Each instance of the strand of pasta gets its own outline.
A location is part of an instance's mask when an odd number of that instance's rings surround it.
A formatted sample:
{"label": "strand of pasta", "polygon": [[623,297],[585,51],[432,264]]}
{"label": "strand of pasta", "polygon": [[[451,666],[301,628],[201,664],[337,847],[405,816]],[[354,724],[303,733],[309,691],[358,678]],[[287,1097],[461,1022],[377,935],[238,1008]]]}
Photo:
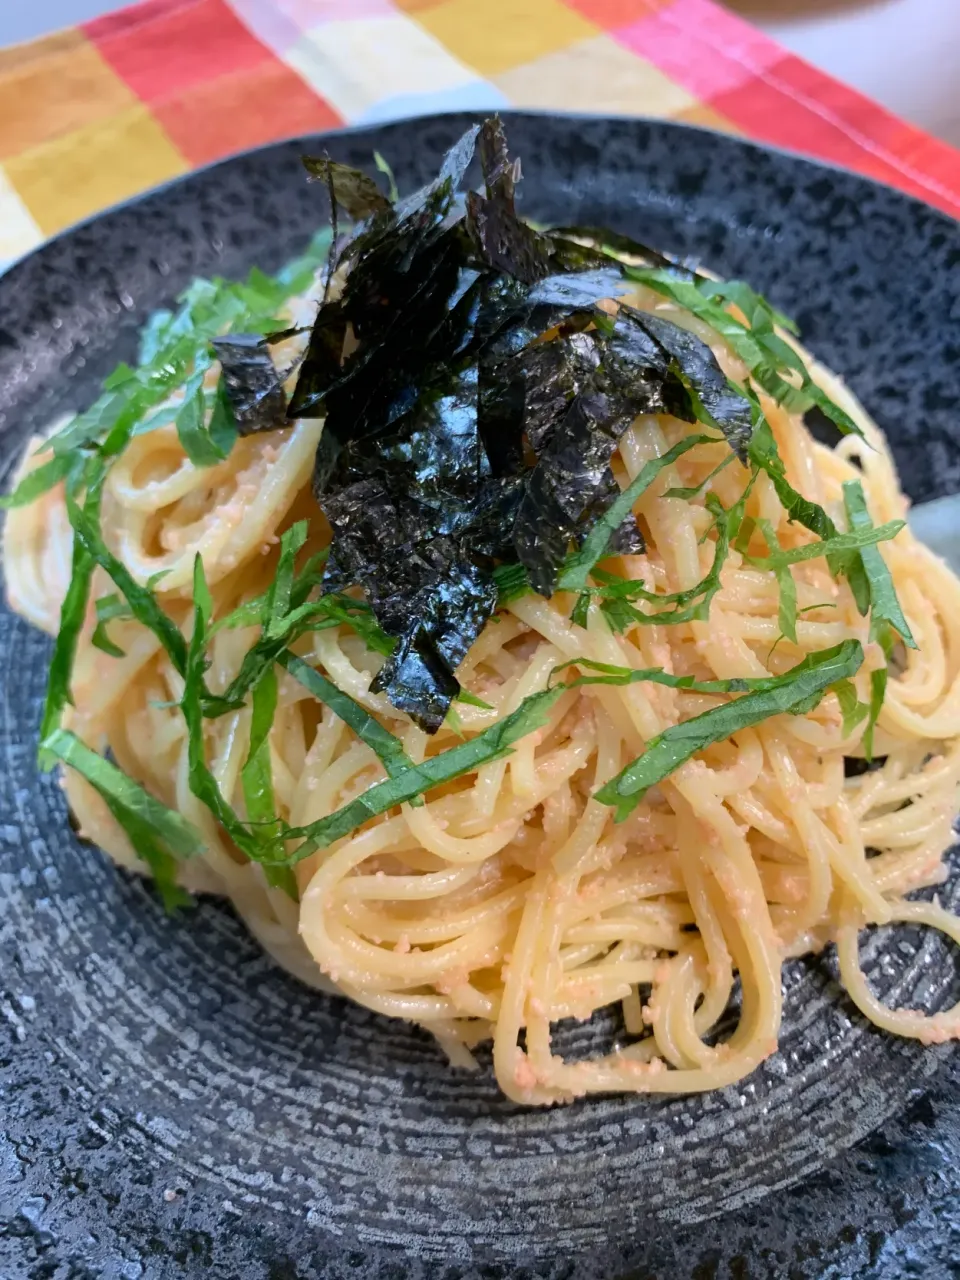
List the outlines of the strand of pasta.
{"label": "strand of pasta", "polygon": [[[960,1009],[928,1016],[884,1007],[868,988],[859,965],[858,936],[863,925],[901,921],[933,927],[960,942],[958,919],[935,904],[904,901],[904,892],[940,881],[960,787],[960,582],[906,532],[881,548],[920,646],[891,677],[876,734],[884,764],[859,778],[844,778],[841,714],[832,696],[806,717],[776,717],[702,753],[653,790],[620,827],[590,794],[667,726],[716,704],[716,698],[646,684],[578,689],[561,699],[549,724],[502,758],[430,796],[420,808],[405,805],[297,865],[300,905],[268,885],[260,867],[245,861],[189,789],[184,723],[174,705],[183,683],[154,638],[132,621],[110,624],[122,659],[93,648],[89,618],[78,652],[68,724],[197,825],[208,845],[202,859],[185,865],[183,883],[229,896],[266,949],[301,979],[431,1028],[456,1065],[469,1066],[471,1047],[492,1036],[495,1071],[506,1093],[520,1102],[545,1103],[609,1089],[675,1092],[716,1088],[744,1077],[775,1048],[781,1015],[780,968],[787,957],[836,939],[843,983],[865,1015],[891,1031],[929,1041],[960,1034]],[[807,653],[855,637],[866,645],[867,662],[854,681],[861,699],[869,698],[869,671],[884,661],[849,593],[815,561],[794,568],[800,614],[796,643],[779,637],[777,580],[731,550],[708,622],[644,626],[615,636],[592,605],[586,628],[571,624],[569,601],[524,595],[488,626],[462,665],[462,682],[493,708],[459,706],[464,733],[487,727],[543,687],[557,663],[574,659],[727,678],[781,671]],[[137,437],[110,474],[103,521],[110,544],[140,580],[165,570],[157,591],[172,617],[187,626],[193,557],[201,552],[219,616],[263,590],[271,578],[280,531],[310,509],[309,476],[320,424],[303,422],[266,440],[250,437],[214,469],[197,470],[184,457],[172,427]],[[275,792],[282,816],[301,826],[330,812],[384,776],[377,756],[287,674],[280,673],[279,708],[269,740]],[[863,424],[869,446],[848,437],[835,451],[814,443],[799,421],[764,401],[786,465],[802,490],[840,516],[842,482],[859,476],[877,522],[900,517],[905,508],[885,442],[840,383],[818,367],[820,383]],[[706,511],[665,491],[701,481],[720,459],[720,446],[684,455],[643,494],[637,509],[651,552],[622,560],[623,573],[671,592],[700,582],[713,559]],[[57,491],[10,514],[3,539],[7,586],[14,608],[52,630],[70,569],[70,529]],[[455,741],[446,725],[432,743],[369,687],[380,660],[342,627],[302,638],[296,650],[397,732],[414,761]],[[633,1042],[584,1062],[567,1063],[553,1051],[554,1023],[620,1002]],[[243,710],[206,722],[207,757],[228,800],[242,810],[240,772],[249,744],[250,712]],[[79,776],[69,775],[66,790],[83,832],[126,866],[143,869],[104,804]],[[615,470],[623,484],[690,429],[674,418],[646,416],[623,435]],[[257,633],[245,630],[218,632],[211,647],[210,685],[224,688]],[[771,521],[786,547],[805,535],[789,522],[766,476],[752,492],[750,513]],[[711,481],[724,506],[740,497],[746,473],[731,465]],[[719,1044],[713,1038],[739,976],[742,1008],[733,1033]],[[719,347],[718,355],[732,377],[745,371]]]}

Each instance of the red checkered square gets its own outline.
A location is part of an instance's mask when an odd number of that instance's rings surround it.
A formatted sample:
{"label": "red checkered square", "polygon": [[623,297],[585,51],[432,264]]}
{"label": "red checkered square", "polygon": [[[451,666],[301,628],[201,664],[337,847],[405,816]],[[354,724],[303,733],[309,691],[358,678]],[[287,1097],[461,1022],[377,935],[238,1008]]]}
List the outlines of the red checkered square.
{"label": "red checkered square", "polygon": [[272,59],[258,65],[254,70],[235,73],[193,85],[164,102],[153,104],[152,112],[189,162],[194,165],[205,164],[236,152],[288,137],[319,132],[343,125],[343,118],[292,70],[282,63]]}
{"label": "red checkered square", "polygon": [[720,10],[708,0],[674,0],[670,5],[612,33],[618,41],[649,61],[704,102],[746,84],[784,56],[783,49],[757,29]]}
{"label": "red checkered square", "polygon": [[251,70],[274,57],[247,29],[222,0],[187,0],[171,4],[169,0],[150,1],[85,24],[84,30],[99,52],[142,101],[150,104],[177,97],[182,91],[217,77]]}
{"label": "red checkered square", "polygon": [[565,0],[566,4],[605,31],[611,32],[641,20],[674,3],[674,0]]}

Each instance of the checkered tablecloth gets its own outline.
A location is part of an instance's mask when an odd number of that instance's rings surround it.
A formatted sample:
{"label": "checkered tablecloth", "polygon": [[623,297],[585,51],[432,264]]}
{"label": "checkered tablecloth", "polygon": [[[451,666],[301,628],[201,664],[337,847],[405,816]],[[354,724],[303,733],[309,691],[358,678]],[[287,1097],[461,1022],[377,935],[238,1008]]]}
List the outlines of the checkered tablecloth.
{"label": "checkered tablecloth", "polygon": [[15,258],[60,229],[129,196],[228,154],[284,137],[415,114],[457,109],[544,108],[668,117],[745,135],[826,159],[886,181],[960,217],[960,154],[802,61],[710,0],[150,0],[39,41],[0,51],[0,263]]}

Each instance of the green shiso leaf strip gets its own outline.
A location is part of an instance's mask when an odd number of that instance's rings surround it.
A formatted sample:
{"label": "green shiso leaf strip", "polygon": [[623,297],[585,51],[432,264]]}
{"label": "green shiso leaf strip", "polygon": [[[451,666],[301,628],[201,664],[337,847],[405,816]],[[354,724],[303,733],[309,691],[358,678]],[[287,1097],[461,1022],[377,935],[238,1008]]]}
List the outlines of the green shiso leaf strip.
{"label": "green shiso leaf strip", "polygon": [[188,732],[188,771],[191,791],[205,804],[247,856],[255,856],[255,845],[242,823],[225,800],[205,758],[203,719],[203,705],[205,686],[207,633],[214,608],[199,554],[195,558],[193,583],[194,625],[188,649],[181,706]]}
{"label": "green shiso leaf strip", "polygon": [[[625,275],[670,299],[709,325],[724,338],[733,351],[746,365],[753,381],[790,412],[802,413],[816,405],[843,434],[864,435],[859,425],[815,383],[798,352],[773,330],[777,324],[795,333],[797,329],[749,286],[740,281],[718,282],[701,278],[696,281],[680,278],[669,268],[649,268],[626,266]],[[745,325],[727,310],[725,302],[734,303],[748,317]],[[799,388],[784,375],[799,375]]]}
{"label": "green shiso leaf strip", "polygon": [[489,711],[495,709],[492,705],[473,693],[461,687],[461,689],[456,699],[460,703],[480,709]]}
{"label": "green shiso leaf strip", "polygon": [[562,685],[527,697],[518,709],[473,738],[423,761],[374,786],[333,813],[307,826],[287,829],[286,839],[298,839],[303,842],[288,854],[280,841],[275,845],[272,856],[275,860],[291,865],[350,833],[369,819],[422,795],[433,787],[449,782],[488,763],[510,754],[513,744],[546,724],[553,708],[566,691]]}
{"label": "green shiso leaf strip", "polygon": [[99,528],[99,509],[88,510],[89,502],[82,507],[67,492],[67,510],[77,543],[85,550],[93,562],[100,565],[113,581],[126,601],[134,618],[156,635],[178,673],[184,675],[186,663],[186,644],[180,630],[160,606],[153,591],[137,582],[125,565],[106,546]]}
{"label": "green shiso leaf strip", "polygon": [[206,424],[207,403],[203,387],[205,369],[191,375],[184,387],[184,398],[176,413],[175,421],[179,440],[189,460],[197,467],[207,467],[215,465],[228,456],[236,437],[236,430],[229,431],[230,424],[224,421],[224,409],[219,393],[216,400],[210,428]]}
{"label": "green shiso leaf strip", "polygon": [[0,509],[6,510],[31,504],[66,478],[76,465],[76,457],[68,453],[57,454],[24,475],[12,492],[0,498]]}
{"label": "green shiso leaf strip", "polygon": [[286,649],[278,657],[279,664],[318,700],[327,706],[352,729],[355,734],[374,751],[390,777],[396,777],[405,770],[415,767],[398,738],[383,727],[369,711],[303,660]]}
{"label": "green shiso leaf strip", "polygon": [[[291,611],[301,608],[306,603],[311,592],[322,583],[324,570],[329,554],[324,550],[312,556],[296,574],[290,590],[289,600]],[[209,637],[224,629],[237,629],[255,625],[262,626],[272,585],[267,591],[241,604],[228,614],[213,623],[208,632]]]}
{"label": "green shiso leaf strip", "polygon": [[[260,641],[247,654],[240,672],[246,687],[241,693],[236,679],[222,698],[207,692],[204,679],[206,647],[211,635],[212,602],[200,559],[196,560],[194,584],[195,622],[187,662],[188,669],[181,706],[188,724],[191,789],[208,807],[241,850],[254,861],[270,863],[266,853],[271,841],[281,838],[287,827],[276,816],[269,752],[269,736],[278,704],[274,662],[278,662],[318,699],[326,703],[374,750],[391,776],[414,766],[397,738],[382,727],[368,711],[285,647],[288,638],[299,629],[288,620],[303,614],[302,593],[314,586],[320,557],[313,557],[298,578],[293,563],[306,538],[306,523],[301,521],[283,535],[278,571],[269,589],[257,603],[258,614],[244,614],[244,623],[260,622],[264,631]],[[245,825],[225,799],[204,758],[202,721],[204,714],[218,714],[244,705],[244,696],[253,688],[250,751],[240,777],[250,826]],[[296,898],[296,887],[287,868],[268,865],[268,878]],[[337,602],[323,599],[315,604],[337,608],[337,616],[321,618],[322,625],[336,625],[349,616]]]}
{"label": "green shiso leaf strip", "polygon": [[204,711],[207,716],[216,716],[239,708],[264,671],[275,663],[287,646],[304,634],[345,625],[354,630],[372,651],[387,655],[392,651],[394,642],[381,631],[368,604],[334,591],[314,601],[307,598],[317,584],[325,555],[313,557],[299,574],[294,574],[294,558],[304,542],[306,523],[302,522],[286,532],[281,541],[281,554],[276,577],[263,597],[243,605],[210,629],[211,636],[219,628],[261,624],[261,637],[244,656],[238,673],[221,695],[204,693]]}
{"label": "green shiso leaf strip", "polygon": [[524,565],[517,563],[510,563],[497,566],[492,573],[498,593],[498,608],[502,608],[532,591],[527,571]]}
{"label": "green shiso leaf strip", "polygon": [[228,397],[225,378],[221,375],[214,395],[210,420],[207,427],[207,433],[213,449],[225,458],[229,456],[239,433],[233,410]]}
{"label": "green shiso leaf strip", "polygon": [[917,648],[916,643],[901,608],[891,574],[876,544],[893,536],[904,526],[904,521],[893,521],[877,529],[870,518],[861,481],[846,481],[843,486],[844,504],[851,532],[879,535],[896,526],[893,533],[887,533],[886,537],[876,536],[860,544],[859,555],[869,592],[870,624],[870,638],[878,641],[888,625],[898,632],[904,643],[910,648]]}
{"label": "green shiso leaf strip", "polygon": [[[279,836],[286,827],[277,817],[274,793],[269,738],[277,710],[278,684],[275,669],[271,667],[265,670],[252,692],[250,741],[247,759],[241,771],[241,786],[248,820],[254,827],[261,841]],[[300,900],[295,876],[287,867],[265,867],[266,878],[271,885],[284,891],[294,901]]]}
{"label": "green shiso leaf strip", "polygon": [[279,560],[274,578],[266,594],[263,621],[263,632],[266,637],[273,639],[283,634],[286,628],[286,621],[292,609],[292,594],[296,577],[295,566],[296,556],[305,544],[307,533],[307,520],[302,520],[290,527],[281,537]]}
{"label": "green shiso leaf strip", "polygon": [[[772,526],[765,520],[751,521],[751,526],[760,530],[769,548],[769,554],[764,557],[744,554],[745,562],[759,568],[772,571],[776,575],[780,593],[779,623],[781,635],[796,643],[797,600],[795,583],[790,572],[790,565],[824,557],[832,566],[842,566],[851,582],[858,605],[862,602],[855,585],[854,570],[861,568],[860,557],[863,551],[875,550],[876,544],[894,538],[904,526],[904,520],[891,521],[882,526],[875,526],[868,520],[848,533],[836,533],[831,537],[786,550],[781,547]],[[863,601],[861,612],[865,613],[869,603],[869,595]],[[867,583],[864,570],[863,581]]]}
{"label": "green shiso leaf strip", "polygon": [[765,472],[771,479],[777,496],[785,510],[789,520],[798,522],[825,540],[835,536],[838,531],[832,520],[822,507],[806,498],[793,488],[787,479],[784,466],[770,424],[756,406],[757,419],[748,448],[749,458],[752,464]]}
{"label": "green shiso leaf strip", "polygon": [[259,825],[264,834],[275,834],[277,818],[273,787],[269,743],[269,736],[277,710],[278,684],[275,669],[270,667],[263,672],[252,693],[250,739],[247,758],[241,770],[241,785],[248,821]]}
{"label": "green shiso leaf strip", "polygon": [[696,434],[684,438],[662,455],[647,462],[631,482],[610,505],[595,523],[579,549],[568,556],[558,578],[557,590],[581,592],[586,588],[589,576],[595,565],[606,556],[612,538],[626,517],[630,515],[636,502],[665,468],[671,465],[686,452],[700,444],[716,442],[718,437]]}
{"label": "green shiso leaf strip", "polygon": [[870,709],[869,705],[859,700],[856,688],[851,680],[845,679],[838,682],[832,687],[837,696],[842,716],[842,732],[844,739],[848,738],[869,713]]}
{"label": "green shiso leaf strip", "polygon": [[886,627],[881,633],[878,641],[882,649],[885,660],[883,666],[870,673],[870,699],[866,724],[862,740],[862,744],[866,760],[872,763],[874,751],[874,732],[885,698],[888,681],[888,665],[894,643],[894,636],[890,627]]}
{"label": "green shiso leaf strip", "polygon": [[871,521],[861,481],[855,480],[843,484],[844,505],[850,529],[846,536],[851,545],[843,548],[841,559],[859,611],[863,614],[870,613],[870,638],[880,644],[885,659],[883,667],[871,672],[870,681],[871,694],[862,741],[865,757],[869,762],[873,759],[875,727],[885,698],[888,681],[888,664],[898,634],[908,648],[917,648],[916,643],[902,610],[891,573],[876,544],[895,536],[904,525],[904,521],[893,521],[878,527]]}
{"label": "green shiso leaf strip", "polygon": [[767,519],[758,519],[756,523],[769,549],[770,554],[766,563],[776,576],[779,594],[778,623],[781,635],[795,644],[797,643],[797,588],[791,572],[790,561],[785,557],[772,524]]}
{"label": "green shiso leaf strip", "polygon": [[299,521],[282,535],[279,561],[274,579],[262,595],[244,603],[208,628],[208,640],[220,630],[252,626],[261,626],[261,636],[245,655],[237,674],[222,694],[213,694],[205,690],[203,696],[204,715],[217,716],[239,708],[266,670],[273,666],[287,645],[305,633],[346,625],[351,627],[374,652],[389,653],[394,643],[378,628],[368,604],[334,591],[314,601],[307,597],[322,583],[327,551],[312,555],[300,571],[295,570],[295,560],[306,539],[307,521]]}
{"label": "green shiso leaf strip", "polygon": [[744,728],[783,713],[804,714],[815,705],[830,686],[853,675],[863,662],[863,650],[858,641],[848,640],[834,647],[810,654],[785,674],[761,679],[753,689],[739,698],[665,730],[650,741],[642,755],[628,765],[596,793],[596,799],[615,808],[617,822],[624,820],[640,801],[648,789],[666,778],[697,752],[714,743],[726,740]]}
{"label": "green shiso leaf strip", "polygon": [[[224,797],[205,756],[203,703],[205,694],[206,651],[209,625],[213,610],[212,599],[207,585],[201,557],[197,555],[194,566],[194,625],[188,650],[181,707],[188,733],[188,774],[190,789],[206,806],[241,851],[253,861],[266,862],[271,840],[278,838],[274,819],[247,826]],[[268,749],[266,738],[270,725],[266,723],[268,714],[272,723],[272,692],[268,683],[262,695],[256,725],[252,726],[251,745]],[[281,868],[268,867],[265,873],[270,883],[297,899],[296,885],[292,877]],[[262,792],[254,800],[254,806],[268,803]],[[256,765],[250,774],[252,788],[255,784]]]}
{"label": "green shiso leaf strip", "polygon": [[[708,619],[711,603],[721,586],[721,574],[730,546],[739,533],[744,517],[745,507],[756,477],[754,473],[737,502],[726,510],[714,494],[707,494],[706,506],[712,512],[717,535],[712,564],[706,575],[693,587],[679,592],[660,595],[647,590],[642,583],[617,578],[595,568],[593,575],[599,585],[590,591],[599,596],[601,610],[611,629],[617,632],[625,631],[630,625],[670,625]],[[675,607],[644,613],[634,608],[629,602],[635,599],[643,599],[652,603],[671,604]]]}
{"label": "green shiso leaf strip", "polygon": [[[70,685],[78,640],[84,624],[92,579],[97,562],[87,547],[75,535],[72,550],[71,576],[61,609],[60,621],[52,655],[41,721],[38,765],[47,772],[54,766],[56,759],[43,744],[61,724],[63,712],[68,703],[72,704]],[[102,468],[91,476],[84,499],[84,511],[92,521],[98,520],[103,480]],[[75,472],[67,486],[67,497],[75,502],[81,479]]]}
{"label": "green shiso leaf strip", "polygon": [[192,900],[176,883],[176,865],[178,861],[200,854],[204,850],[200,833],[179,813],[163,804],[113,764],[91,749],[70,731],[58,727],[42,741],[43,750],[55,759],[74,769],[90,783],[106,802],[112,814],[127,835],[136,852],[149,867],[167,910],[187,904]]}
{"label": "green shiso leaf strip", "polygon": [[583,627],[588,626],[589,609],[591,594],[590,590],[584,590],[578,595],[570,615],[570,619],[573,624]]}
{"label": "green shiso leaf strip", "polygon": [[110,656],[121,658],[125,656],[124,651],[110,638],[106,628],[108,622],[118,620],[129,620],[133,618],[133,614],[128,604],[116,592],[96,599],[95,606],[97,620],[91,640],[93,645]]}
{"label": "green shiso leaf strip", "polygon": [[554,677],[575,667],[593,674],[579,676],[563,685],[569,689],[586,686],[603,685],[622,687],[636,683],[653,682],[667,687],[699,693],[715,694],[748,692],[755,688],[764,689],[774,677],[717,679],[703,681],[689,675],[679,676],[671,674],[660,668],[649,668],[637,669],[595,661],[582,657],[576,657],[556,666],[551,673],[551,688]]}
{"label": "green shiso leaf strip", "polygon": [[746,316],[749,327],[755,332],[770,331],[775,325],[797,336],[799,331],[794,321],[773,307],[765,297],[754,290],[750,285],[738,280],[717,281],[702,277],[697,282],[698,289],[708,298],[720,299],[735,304]]}
{"label": "green shiso leaf strip", "polygon": [[711,471],[698,485],[686,487],[671,487],[664,491],[663,497],[689,500],[700,495],[712,480],[729,465],[736,460],[736,456],[732,451],[715,467]]}
{"label": "green shiso leaf strip", "polygon": [[[768,556],[744,555],[745,562],[763,569],[773,569],[773,563],[794,564],[823,557],[838,556],[861,550],[892,539],[905,527],[906,521],[895,520],[876,527],[871,522],[845,533],[838,533],[826,540],[819,540],[784,550],[777,543]],[[761,522],[757,520],[756,525],[760,526]]]}

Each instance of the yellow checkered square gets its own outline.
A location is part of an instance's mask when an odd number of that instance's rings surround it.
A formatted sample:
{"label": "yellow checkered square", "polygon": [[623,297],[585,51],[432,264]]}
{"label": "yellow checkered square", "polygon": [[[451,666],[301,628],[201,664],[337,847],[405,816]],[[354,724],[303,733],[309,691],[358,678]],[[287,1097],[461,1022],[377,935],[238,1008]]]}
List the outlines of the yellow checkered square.
{"label": "yellow checkered square", "polygon": [[4,167],[26,208],[42,231],[49,235],[91,214],[181,174],[190,169],[177,149],[145,106],[136,106],[105,120],[71,132],[7,160]]}
{"label": "yellow checkered square", "polygon": [[[437,5],[413,8],[411,16],[458,58],[484,76],[492,77],[598,35],[598,28],[559,0],[443,0]],[[563,94],[563,85],[557,85],[556,94]]]}
{"label": "yellow checkered square", "polygon": [[408,17],[396,15],[330,21],[310,28],[284,56],[285,61],[347,120],[358,120],[377,103],[407,95],[445,92],[473,82],[476,76],[422,27]]}
{"label": "yellow checkered square", "polygon": [[4,171],[0,166],[0,267],[24,254],[41,242],[42,233]]}
{"label": "yellow checkered square", "polygon": [[671,116],[696,105],[697,99],[648,61],[639,57],[608,36],[604,35],[557,51],[493,77],[493,83],[518,107],[547,108],[603,113]]}
{"label": "yellow checkered square", "polygon": [[110,116],[135,104],[136,97],[79,31],[66,31],[26,45],[0,51],[0,159],[4,159]]}

